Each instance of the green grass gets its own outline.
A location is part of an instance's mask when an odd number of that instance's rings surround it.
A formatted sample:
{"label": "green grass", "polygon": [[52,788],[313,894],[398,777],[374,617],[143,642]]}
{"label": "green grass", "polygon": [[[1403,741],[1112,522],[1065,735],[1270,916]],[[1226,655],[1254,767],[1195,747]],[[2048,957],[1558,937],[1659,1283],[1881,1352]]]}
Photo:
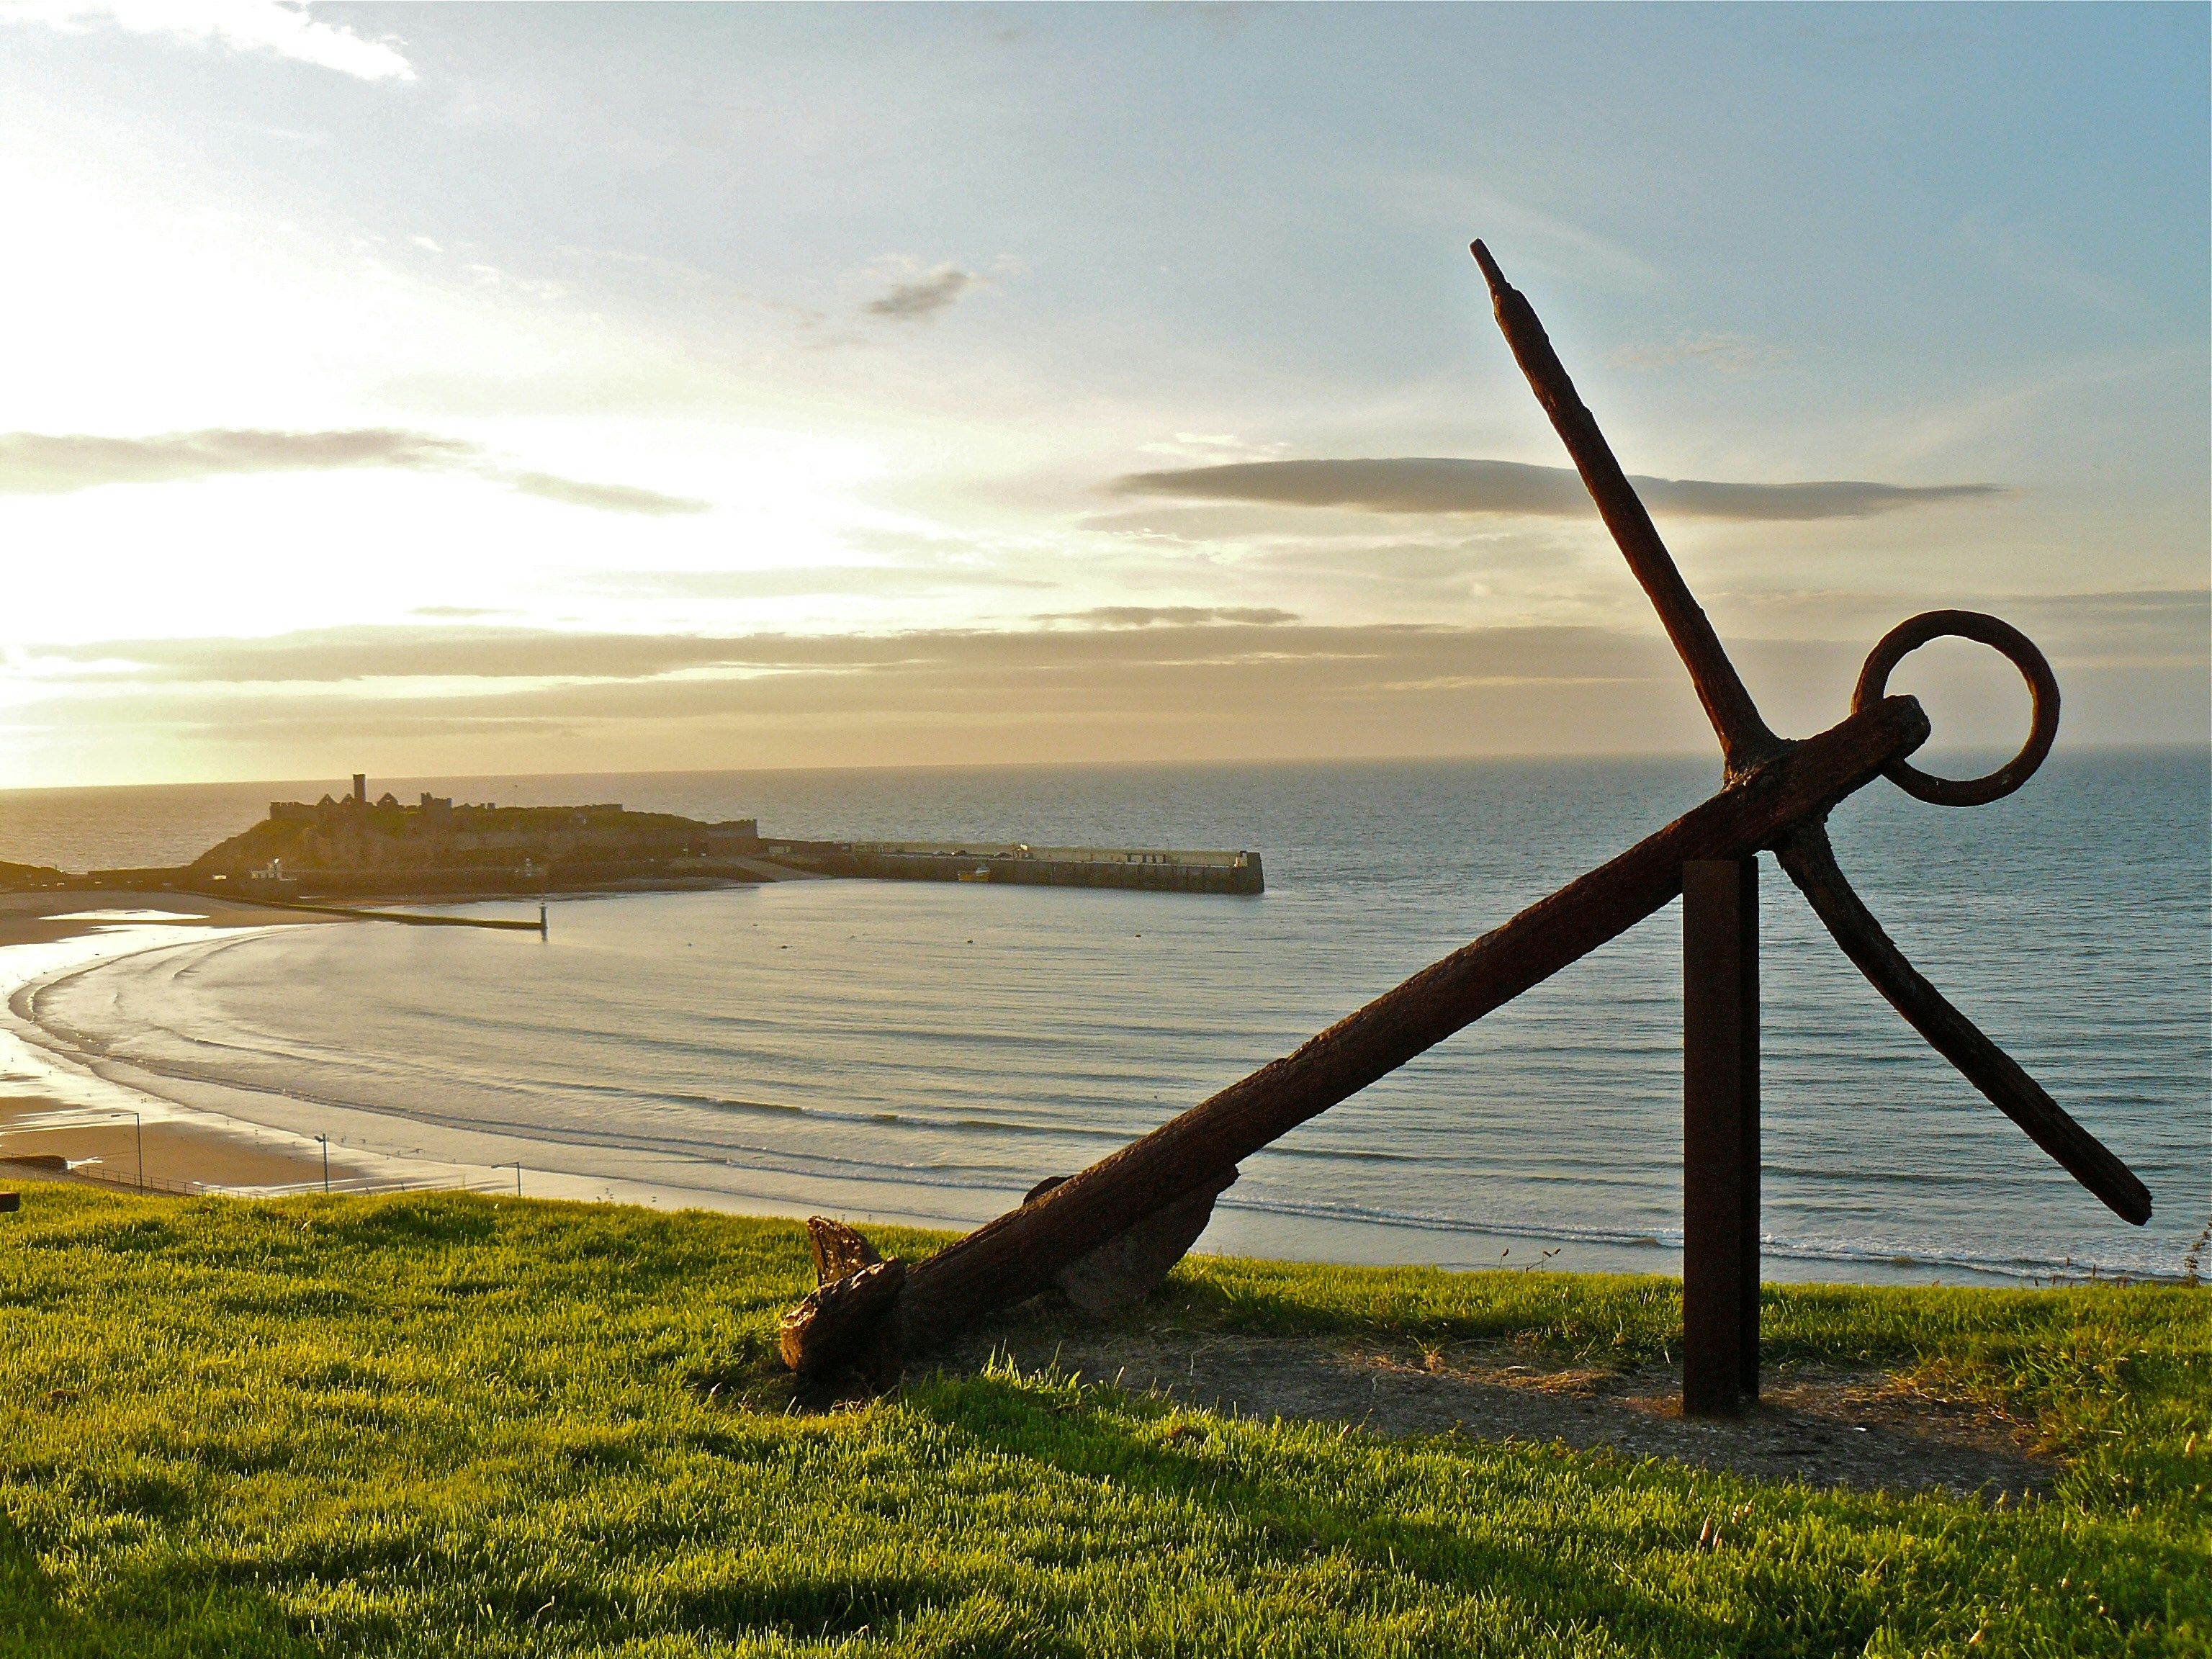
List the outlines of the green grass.
{"label": "green grass", "polygon": [[[2021,1504],[1820,1491],[1552,1447],[1440,1438],[1391,1442],[1328,1426],[1218,1419],[1060,1379],[999,1375],[918,1382],[888,1401],[819,1416],[793,1413],[772,1357],[775,1315],[810,1285],[803,1236],[794,1224],[447,1195],[276,1201],[135,1200],[48,1187],[0,1228],[0,1655],[398,1654],[2202,1654],[2212,1650],[2212,1299],[2179,1286],[2018,1291],[1772,1287],[1764,1313],[1772,1358],[1887,1365],[2025,1419],[2069,1468],[2054,1498]],[[1206,1260],[1185,1264],[1145,1321],[1221,1329],[1522,1342],[1601,1361],[1654,1358],[1679,1340],[1678,1293],[1661,1279],[1340,1269]],[[887,1234],[878,1242],[919,1255],[933,1240]]]}

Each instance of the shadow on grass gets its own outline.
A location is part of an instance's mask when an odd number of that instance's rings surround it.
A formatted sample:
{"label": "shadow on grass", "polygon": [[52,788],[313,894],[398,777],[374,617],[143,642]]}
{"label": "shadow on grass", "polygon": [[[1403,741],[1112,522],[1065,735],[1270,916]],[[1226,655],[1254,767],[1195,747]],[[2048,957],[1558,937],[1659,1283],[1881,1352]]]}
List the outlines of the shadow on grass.
{"label": "shadow on grass", "polygon": [[[1131,1401],[1125,1407],[1074,1404],[997,1377],[926,1383],[906,1395],[909,1407],[989,1452],[1030,1461],[1085,1480],[1109,1480],[1133,1493],[1204,1507],[1234,1522],[1245,1535],[1237,1549],[1240,1560],[1292,1569],[1320,1553],[1340,1553],[1369,1571],[1473,1598],[1504,1600],[1533,1620],[1607,1628],[1638,1648],[1668,1652],[1799,1651],[1796,1643],[1748,1646],[1741,1629],[1633,1588],[1611,1564],[1580,1564],[1538,1536],[1512,1542],[1443,1520],[1413,1519],[1337,1499],[1321,1484],[1291,1467],[1267,1472],[1218,1459],[1201,1460],[1144,1431],[1162,1411]],[[1863,1626],[1834,1626],[1820,1632],[1837,1651],[1855,1649],[1874,1632],[1881,1620],[1870,1613]],[[1595,1464],[1583,1471],[1595,1510],[1611,1491],[1632,1484]]]}
{"label": "shadow on grass", "polygon": [[27,1540],[11,1528],[0,1523],[0,1659],[222,1659],[248,1654],[282,1659],[319,1651],[295,1631],[281,1609],[258,1589],[214,1583],[112,1582],[83,1609],[68,1603]]}

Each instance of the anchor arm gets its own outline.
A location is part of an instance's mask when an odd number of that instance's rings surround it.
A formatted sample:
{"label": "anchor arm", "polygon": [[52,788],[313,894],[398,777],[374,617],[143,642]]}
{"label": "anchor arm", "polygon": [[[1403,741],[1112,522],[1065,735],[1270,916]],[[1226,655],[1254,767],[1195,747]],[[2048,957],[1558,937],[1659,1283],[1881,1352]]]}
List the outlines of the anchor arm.
{"label": "anchor arm", "polygon": [[2152,1214],[2152,1196],[2139,1178],[2106,1146],[2062,1109],[2031,1076],[1917,971],[1889,938],[1839,869],[1823,824],[1816,821],[1796,826],[1776,844],[1777,858],[1843,951],[1886,1000],[1970,1082],[2083,1186],[2123,1218],[2141,1226]]}
{"label": "anchor arm", "polygon": [[1611,534],[1651,601],[1683,662],[1723,746],[1728,776],[1735,781],[1779,753],[1787,744],[1766,726],[1708,618],[1687,586],[1590,412],[1583,404],[1528,301],[1508,283],[1484,244],[1477,240],[1471,250],[1491,289],[1498,324],[1517,362],[1571,455]]}
{"label": "anchor arm", "polygon": [[[1775,844],[1778,860],[1845,953],[1872,985],[1944,1057],[2080,1182],[2122,1218],[2140,1226],[2152,1213],[2152,1196],[2131,1170],[2054,1102],[2042,1087],[1911,966],[1847,881],[1837,864],[1821,817],[1796,824]],[[1887,770],[1890,779],[1915,797],[1942,805],[1972,805],[1994,801],[2021,787],[2049,753],[2059,726],[2060,693],[2050,665],[2031,640],[2000,619],[1980,613],[1950,610],[1923,613],[1896,626],[1871,651],[1852,695],[1855,708],[1870,707],[1885,694],[1888,676],[1905,653],[1948,634],[1988,644],[2014,663],[2027,684],[2032,703],[2031,732],[2021,751],[2005,766],[1981,778],[1958,780],[1931,776],[1901,759]]]}

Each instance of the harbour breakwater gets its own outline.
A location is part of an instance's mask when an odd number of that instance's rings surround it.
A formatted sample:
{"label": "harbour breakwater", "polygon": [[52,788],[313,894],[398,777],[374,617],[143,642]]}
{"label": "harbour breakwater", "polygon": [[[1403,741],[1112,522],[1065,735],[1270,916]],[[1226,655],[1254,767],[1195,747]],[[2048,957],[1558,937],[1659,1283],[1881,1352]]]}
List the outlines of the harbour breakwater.
{"label": "harbour breakwater", "polygon": [[817,874],[880,879],[974,882],[1250,896],[1265,891],[1261,857],[1249,851],[1037,847],[1019,843],[777,842],[764,842],[762,855],[771,861]]}

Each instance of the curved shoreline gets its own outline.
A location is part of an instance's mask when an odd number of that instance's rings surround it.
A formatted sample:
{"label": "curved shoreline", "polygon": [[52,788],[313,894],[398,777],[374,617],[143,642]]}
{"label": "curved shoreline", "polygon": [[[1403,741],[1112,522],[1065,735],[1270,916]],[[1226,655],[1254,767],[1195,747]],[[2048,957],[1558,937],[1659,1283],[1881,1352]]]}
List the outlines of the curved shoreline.
{"label": "curved shoreline", "polygon": [[[298,924],[234,924],[210,939],[205,920],[189,927],[158,923],[142,919],[86,924],[87,934],[42,946],[0,945],[0,990],[9,1012],[5,1036],[24,1056],[36,1052],[48,1082],[67,1078],[79,1085],[79,1109],[138,1113],[173,1134],[198,1136],[210,1154],[258,1157],[254,1179],[202,1179],[204,1188],[258,1192],[319,1183],[320,1133],[330,1136],[335,1187],[458,1185],[505,1188],[519,1162],[535,1194],[782,1215],[826,1207],[860,1220],[964,1229],[1002,1206],[996,1183],[929,1181],[919,1169],[824,1158],[803,1170],[771,1147],[708,1152],[695,1142],[653,1143],[650,1135],[455,1118],[148,1066],[103,1052],[100,1038],[45,1015],[39,1000],[56,988],[132,957],[162,951],[228,948]],[[1674,1267],[1678,1234],[1587,1226],[1505,1224],[1315,1200],[1255,1202],[1229,1195],[1212,1249],[1319,1260],[1419,1260],[1437,1253],[1413,1243],[1421,1236],[1454,1240],[1443,1252],[1458,1266],[1543,1266],[1561,1245],[1603,1257],[1607,1270],[1667,1272]],[[1932,1273],[1996,1285],[2097,1277],[2095,1267],[2032,1259],[1980,1260],[1954,1252],[1887,1253],[1878,1246],[1810,1239],[1768,1241],[1769,1279],[1851,1278],[1876,1282],[1916,1281]],[[583,1162],[629,1163],[628,1174],[576,1170]],[[1380,1235],[1395,1236],[1404,1249],[1378,1254]],[[287,1179],[270,1179],[269,1158],[282,1158]],[[768,1109],[808,1115],[806,1106]]]}
{"label": "curved shoreline", "polygon": [[0,985],[7,1012],[0,1022],[0,1151],[62,1163],[56,1176],[147,1190],[270,1192],[322,1181],[321,1146],[305,1137],[272,1135],[258,1125],[192,1109],[103,1074],[95,1054],[76,1048],[38,1020],[34,1006],[40,989],[137,954],[205,943],[212,925],[232,936],[256,930],[188,912],[136,909],[35,916],[41,939],[25,940],[21,926],[0,931]]}
{"label": "curved shoreline", "polygon": [[[349,919],[318,916],[275,922],[242,918],[261,907],[230,906],[173,892],[70,892],[15,897],[15,915],[0,917],[0,1152],[66,1158],[72,1178],[133,1188],[141,1167],[149,1189],[261,1196],[324,1187],[324,1135],[328,1135],[331,1190],[402,1190],[431,1186],[504,1190],[522,1181],[533,1196],[774,1215],[803,1212],[810,1205],[798,1191],[736,1192],[684,1176],[715,1165],[709,1159],[636,1146],[634,1137],[595,1141],[537,1127],[439,1120],[420,1112],[151,1068],[104,1052],[100,1038],[41,1015],[40,997],[60,986],[132,957],[171,951],[221,949],[300,926],[336,924]],[[865,1201],[871,1194],[839,1193],[846,1213],[878,1223],[962,1229],[981,1218],[921,1205]],[[664,1163],[649,1180],[558,1168],[563,1149],[596,1146]],[[446,1157],[398,1147],[427,1127],[466,1141]],[[115,1173],[135,1139],[148,1149],[125,1175]],[[30,1172],[0,1158],[11,1180]],[[76,1173],[78,1163],[98,1166],[98,1173]],[[418,1133],[392,1136],[395,1125]]]}

